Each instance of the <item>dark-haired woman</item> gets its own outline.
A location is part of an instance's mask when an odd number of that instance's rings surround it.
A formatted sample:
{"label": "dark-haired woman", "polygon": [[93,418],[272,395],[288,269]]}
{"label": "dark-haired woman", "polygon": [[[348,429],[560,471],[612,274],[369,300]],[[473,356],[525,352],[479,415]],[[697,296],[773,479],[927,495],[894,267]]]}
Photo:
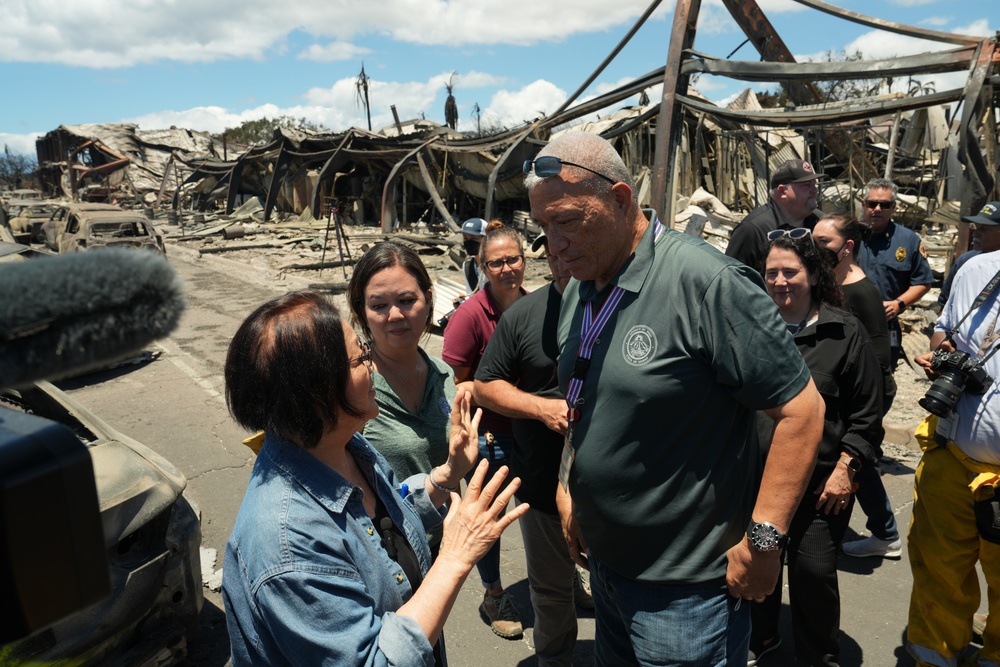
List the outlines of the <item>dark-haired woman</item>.
{"label": "dark-haired woman", "polygon": [[433,312],[433,296],[429,274],[419,257],[412,249],[391,240],[376,245],[363,255],[356,265],[348,289],[348,297],[353,321],[371,344],[375,369],[374,380],[379,416],[366,423],[364,436],[386,458],[398,477],[405,478],[444,463],[447,457],[452,404],[456,394],[454,376],[450,367],[441,360],[430,356],[420,346],[421,339],[430,330]]}
{"label": "dark-haired woman", "polygon": [[[461,586],[478,559],[520,513],[520,507],[501,515],[519,481],[499,492],[506,470],[484,485],[486,464],[479,465],[463,501],[454,491],[477,457],[476,419],[470,416],[470,396],[461,390],[453,408],[449,458],[429,475],[414,476],[401,485],[383,457],[357,432],[378,412],[372,380],[370,352],[324,296],[311,292],[293,292],[262,305],[245,320],[230,343],[225,370],[227,404],[236,421],[247,429],[267,432],[225,552],[223,593],[234,665],[446,665],[442,628]],[[439,554],[433,566],[424,534],[442,520],[436,508],[451,500]]]}
{"label": "dark-haired woman", "polygon": [[[875,450],[881,439],[881,373],[869,338],[855,317],[839,309],[843,300],[832,272],[808,232],[794,237],[775,232],[766,257],[765,284],[805,360],[825,404],[824,430],[812,479],[791,523],[784,555],[787,562],[794,642],[798,659],[806,665],[829,667],[838,665],[840,605],[836,564],[838,547],[848,526],[852,504],[853,478],[860,466],[874,464]],[[780,577],[774,593],[753,606],[749,666],[779,646],[778,623],[782,591]]]}
{"label": "dark-haired woman", "polygon": [[[479,261],[487,278],[487,284],[461,304],[451,317],[445,330],[442,357],[452,368],[457,382],[472,381],[483,354],[502,313],[526,293],[522,286],[525,271],[524,242],[520,234],[500,221],[490,221],[480,247]],[[512,640],[522,635],[522,626],[517,612],[503,588],[500,570],[500,545],[499,540],[477,566],[485,591],[480,611],[488,620],[495,634]],[[479,429],[481,454],[494,470],[506,464],[513,447],[513,433],[510,418],[485,410]]]}
{"label": "dark-haired woman", "polygon": [[[848,215],[830,215],[819,221],[813,231],[816,244],[834,253],[836,260],[834,272],[844,294],[846,306],[859,320],[869,334],[882,371],[883,388],[882,417],[891,409],[896,390],[890,344],[890,335],[882,296],[877,286],[870,280],[856,261],[862,242],[871,236],[871,227]],[[892,506],[876,465],[863,468],[856,479],[859,486],[856,495],[857,503],[867,516],[866,526],[872,535],[843,544],[842,549],[846,555],[861,557],[879,555],[892,558],[901,557],[901,542]],[[881,445],[876,454],[881,457]]]}

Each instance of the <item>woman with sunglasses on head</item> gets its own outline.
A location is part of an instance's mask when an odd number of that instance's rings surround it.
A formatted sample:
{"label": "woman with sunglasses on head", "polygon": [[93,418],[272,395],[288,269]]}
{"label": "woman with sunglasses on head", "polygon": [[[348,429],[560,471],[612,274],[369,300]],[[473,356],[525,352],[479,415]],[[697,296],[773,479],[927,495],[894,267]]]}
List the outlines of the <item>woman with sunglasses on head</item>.
{"label": "woman with sunglasses on head", "polygon": [[[487,284],[461,304],[451,317],[444,332],[442,358],[453,369],[457,383],[473,380],[480,361],[502,313],[527,293],[522,286],[525,272],[524,242],[519,232],[494,219],[488,226],[480,247],[479,260],[487,278]],[[500,545],[499,540],[477,565],[485,591],[480,611],[489,621],[493,632],[504,638],[515,639],[521,636],[523,629],[517,612],[503,588],[500,571]],[[510,419],[485,409],[479,428],[479,448],[481,456],[488,461],[491,471],[505,465],[513,447],[513,432]]]}
{"label": "woman with sunglasses on head", "polygon": [[[852,506],[853,478],[861,466],[874,464],[876,448],[881,441],[881,372],[871,342],[858,320],[841,309],[842,297],[832,270],[807,229],[771,231],[764,273],[766,288],[800,351],[826,404],[823,432],[817,462],[806,493],[793,518],[783,556],[788,564],[789,592],[797,660],[813,667],[838,666],[840,606],[836,564],[838,547],[848,526]],[[759,659],[779,646],[778,622],[782,587],[780,577],[774,593],[753,606],[749,665],[756,665]],[[770,439],[761,443],[765,453]]]}
{"label": "woman with sunglasses on head", "polygon": [[453,371],[446,363],[427,354],[420,346],[421,338],[430,331],[433,312],[433,296],[430,277],[422,261],[412,249],[393,241],[386,241],[375,246],[365,253],[356,265],[348,289],[348,298],[353,322],[370,344],[376,372],[373,376],[379,415],[366,424],[364,436],[387,460],[398,477],[405,478],[443,463],[447,459],[451,409],[456,393]]}
{"label": "woman with sunglasses on head", "polygon": [[[330,301],[316,292],[293,292],[261,305],[243,322],[230,344],[225,369],[227,403],[235,420],[245,428],[266,433],[226,550],[222,589],[234,665],[446,665],[442,629],[459,591],[475,562],[521,512],[521,505],[502,515],[520,481],[512,480],[506,492],[499,491],[506,469],[486,483],[486,463],[480,463],[463,499],[454,491],[478,458],[476,431],[479,415],[471,416],[470,394],[461,389],[452,412],[448,459],[428,475],[413,476],[401,484],[386,462],[358,431],[377,414],[370,353]],[[437,508],[450,500],[440,552],[432,565],[425,534],[442,521]]]}

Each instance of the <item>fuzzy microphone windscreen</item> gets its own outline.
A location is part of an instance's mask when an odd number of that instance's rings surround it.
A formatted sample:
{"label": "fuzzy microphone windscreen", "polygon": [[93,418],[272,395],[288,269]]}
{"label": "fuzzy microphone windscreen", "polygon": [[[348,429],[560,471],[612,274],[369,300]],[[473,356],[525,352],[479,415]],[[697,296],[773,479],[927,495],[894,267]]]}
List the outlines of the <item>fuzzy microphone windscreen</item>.
{"label": "fuzzy microphone windscreen", "polygon": [[19,387],[38,380],[51,380],[94,369],[139,350],[153,341],[166,336],[176,327],[184,307],[181,282],[165,257],[153,252],[118,249],[103,249],[0,265],[0,387]]}

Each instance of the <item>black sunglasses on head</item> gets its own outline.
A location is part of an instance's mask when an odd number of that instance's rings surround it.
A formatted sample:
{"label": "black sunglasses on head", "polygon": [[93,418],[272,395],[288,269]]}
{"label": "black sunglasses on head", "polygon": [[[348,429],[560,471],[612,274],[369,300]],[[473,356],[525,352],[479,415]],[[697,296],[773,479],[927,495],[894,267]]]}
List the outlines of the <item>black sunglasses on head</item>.
{"label": "black sunglasses on head", "polygon": [[544,156],[531,160],[526,160],[523,165],[523,172],[526,176],[533,171],[538,177],[545,178],[554,176],[560,173],[563,166],[570,166],[582,169],[596,175],[612,184],[613,185],[618,182],[603,174],[587,167],[567,161],[555,156]]}

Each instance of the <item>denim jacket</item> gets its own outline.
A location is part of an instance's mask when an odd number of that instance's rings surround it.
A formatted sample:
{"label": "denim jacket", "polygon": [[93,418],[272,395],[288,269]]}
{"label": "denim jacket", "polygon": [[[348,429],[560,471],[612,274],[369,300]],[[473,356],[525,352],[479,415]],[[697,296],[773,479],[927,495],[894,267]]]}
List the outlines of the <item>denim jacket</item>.
{"label": "denim jacket", "polygon": [[[226,549],[223,576],[223,594],[234,667],[254,665],[434,665],[433,649],[416,621],[393,613],[413,595],[408,579],[380,545],[380,534],[363,508],[361,491],[301,448],[269,432],[256,461],[247,490]],[[425,574],[432,563],[425,532],[442,521],[426,494],[422,474],[406,480],[413,490],[403,501],[389,465],[359,433],[346,445],[397,526],[401,526]]]}

